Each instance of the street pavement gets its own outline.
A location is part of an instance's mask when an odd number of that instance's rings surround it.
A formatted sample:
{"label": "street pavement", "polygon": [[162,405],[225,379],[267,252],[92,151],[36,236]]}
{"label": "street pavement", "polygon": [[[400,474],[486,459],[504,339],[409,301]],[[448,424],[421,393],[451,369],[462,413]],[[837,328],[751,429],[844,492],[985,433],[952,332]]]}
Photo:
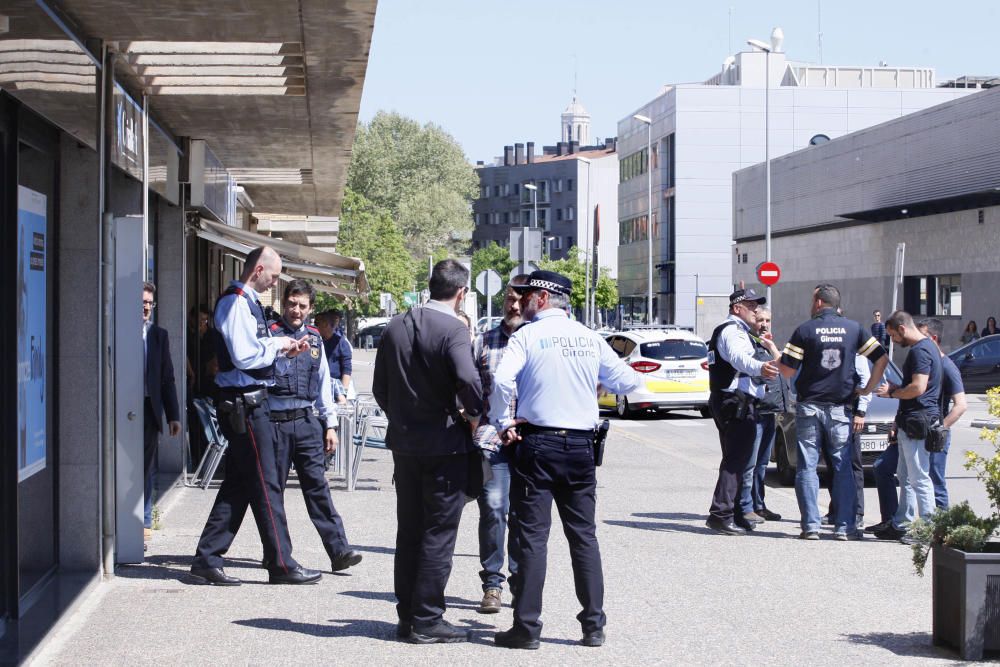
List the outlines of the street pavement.
{"label": "street pavement", "polygon": [[[515,652],[493,646],[492,633],[510,627],[509,594],[504,590],[504,611],[491,617],[475,613],[480,593],[476,504],[466,505],[447,595],[447,620],[472,631],[471,643],[417,647],[396,640],[392,569],[395,517],[391,462],[388,452],[366,450],[356,491],[347,493],[343,479],[333,479],[334,500],[346,523],[349,540],[364,553],[364,562],[342,574],[326,574],[319,585],[297,587],[271,586],[259,564],[262,550],[250,515],[228,555],[227,571],[246,582],[239,588],[194,586],[186,576],[198,537],[216,492],[175,488],[162,502],[162,526],[151,541],[146,565],[119,568],[115,579],[100,585],[37,651],[32,662],[47,665],[301,664],[460,665],[501,661],[510,664],[807,664],[946,663],[958,661],[956,652],[931,646],[931,580],[914,575],[908,546],[867,538],[861,542],[800,541],[795,491],[770,480],[766,502],[785,519],[767,523],[749,537],[719,537],[703,526],[720,458],[714,425],[691,412],[664,417],[613,421],[605,463],[598,473],[598,529],[606,580],[607,644],[601,648],[582,648],[567,544],[556,519],[550,542],[541,650]],[[285,497],[296,559],[309,568],[330,567],[293,478]],[[953,454],[948,471],[954,501],[970,498],[979,510],[987,509],[986,497]],[[953,453],[972,447],[984,452],[968,422],[985,414],[985,403],[974,398],[971,412],[958,427]],[[362,389],[370,384],[372,352],[357,351],[355,375]],[[867,524],[879,521],[875,488],[866,489]]]}

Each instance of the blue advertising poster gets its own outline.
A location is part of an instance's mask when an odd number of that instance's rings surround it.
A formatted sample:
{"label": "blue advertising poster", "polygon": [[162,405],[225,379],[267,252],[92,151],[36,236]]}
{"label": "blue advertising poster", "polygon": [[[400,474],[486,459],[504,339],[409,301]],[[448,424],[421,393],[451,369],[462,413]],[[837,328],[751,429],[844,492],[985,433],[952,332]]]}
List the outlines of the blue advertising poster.
{"label": "blue advertising poster", "polygon": [[21,482],[46,467],[46,389],[45,385],[46,349],[46,261],[47,229],[46,196],[19,185],[18,192],[18,246],[17,325],[18,423],[18,478]]}

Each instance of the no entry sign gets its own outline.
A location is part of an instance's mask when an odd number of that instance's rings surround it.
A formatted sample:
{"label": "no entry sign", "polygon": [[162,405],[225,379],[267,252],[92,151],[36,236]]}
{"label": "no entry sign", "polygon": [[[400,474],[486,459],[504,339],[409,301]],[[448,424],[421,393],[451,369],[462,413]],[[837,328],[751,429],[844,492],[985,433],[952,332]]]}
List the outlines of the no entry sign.
{"label": "no entry sign", "polygon": [[781,274],[780,268],[775,262],[762,262],[757,268],[757,276],[759,281],[766,286],[771,286],[775,284],[779,281]]}

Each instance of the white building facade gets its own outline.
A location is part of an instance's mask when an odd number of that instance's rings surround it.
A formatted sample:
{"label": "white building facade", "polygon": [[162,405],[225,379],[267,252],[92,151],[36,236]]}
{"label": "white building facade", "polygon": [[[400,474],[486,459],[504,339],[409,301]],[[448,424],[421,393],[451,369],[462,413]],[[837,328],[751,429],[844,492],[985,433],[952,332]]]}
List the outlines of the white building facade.
{"label": "white building facade", "polygon": [[659,95],[633,113],[651,119],[652,169],[652,225],[647,224],[647,124],[629,115],[618,123],[620,174],[618,209],[621,242],[618,251],[619,290],[624,321],[645,321],[646,315],[649,228],[653,234],[653,321],[693,327],[704,315],[705,296],[728,294],[733,289],[732,172],[765,160],[765,97],[769,117],[768,152],[772,158],[974,92],[957,88],[937,88],[932,68],[840,67],[803,64],[788,60],[785,53],[754,50],[730,57],[719,74],[704,83],[665,86]]}

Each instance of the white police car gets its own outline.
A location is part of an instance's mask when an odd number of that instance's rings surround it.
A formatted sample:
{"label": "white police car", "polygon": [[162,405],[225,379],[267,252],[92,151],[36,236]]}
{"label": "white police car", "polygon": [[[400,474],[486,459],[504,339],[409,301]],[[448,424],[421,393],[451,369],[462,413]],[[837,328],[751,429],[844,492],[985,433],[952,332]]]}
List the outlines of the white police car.
{"label": "white police car", "polygon": [[708,417],[709,382],[706,344],[692,332],[678,327],[660,326],[634,329],[607,335],[606,341],[623,361],[644,375],[646,385],[626,395],[604,394],[597,401],[602,408],[614,408],[620,417],[627,418],[640,411],[699,410],[704,417]]}

